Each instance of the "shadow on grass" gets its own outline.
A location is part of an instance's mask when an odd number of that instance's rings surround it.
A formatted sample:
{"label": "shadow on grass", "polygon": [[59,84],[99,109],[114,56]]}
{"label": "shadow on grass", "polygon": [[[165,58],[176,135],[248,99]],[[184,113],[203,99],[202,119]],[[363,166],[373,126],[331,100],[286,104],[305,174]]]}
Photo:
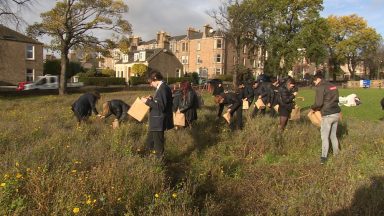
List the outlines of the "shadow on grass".
{"label": "shadow on grass", "polygon": [[[185,180],[191,168],[191,164],[190,156],[195,152],[198,154],[203,154],[205,150],[212,146],[217,145],[220,141],[219,137],[220,129],[219,124],[225,124],[216,118],[217,107],[213,106],[205,106],[202,111],[197,114],[199,114],[198,119],[193,125],[191,129],[187,128],[182,130],[188,130],[193,140],[193,145],[189,148],[179,154],[172,160],[168,160],[166,163],[166,173],[170,182],[169,183],[171,187],[175,187]],[[215,180],[211,178],[207,178],[204,182],[201,183],[196,186],[196,190],[193,199],[193,201],[200,211],[204,206],[204,202],[207,196],[211,194],[215,193]]]}
{"label": "shadow on grass", "polygon": [[371,178],[371,184],[367,187],[368,186],[361,187],[356,190],[351,206],[345,209],[339,210],[329,215],[333,216],[356,215],[384,215],[384,176],[376,176]]}

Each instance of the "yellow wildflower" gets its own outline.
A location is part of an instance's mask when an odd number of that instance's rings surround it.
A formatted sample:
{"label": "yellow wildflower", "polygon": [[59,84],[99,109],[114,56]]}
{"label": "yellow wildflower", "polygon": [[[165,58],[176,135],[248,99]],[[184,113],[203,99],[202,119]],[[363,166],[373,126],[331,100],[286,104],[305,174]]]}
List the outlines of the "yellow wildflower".
{"label": "yellow wildflower", "polygon": [[32,170],[29,168],[26,169],[27,173],[28,172]]}
{"label": "yellow wildflower", "polygon": [[0,185],[1,187],[5,187],[6,185],[6,183],[1,183]]}
{"label": "yellow wildflower", "polygon": [[121,201],[121,198],[116,199],[119,201]]}
{"label": "yellow wildflower", "polygon": [[6,179],[10,177],[9,176],[8,174],[4,174],[4,178]]}
{"label": "yellow wildflower", "polygon": [[90,205],[92,202],[89,198],[86,202],[86,204]]}
{"label": "yellow wildflower", "polygon": [[74,215],[75,214],[79,213],[80,209],[81,208],[75,207],[73,210]]}
{"label": "yellow wildflower", "polygon": [[22,174],[18,173],[16,174],[16,178],[18,178],[18,179],[22,177]]}
{"label": "yellow wildflower", "polygon": [[173,193],[172,196],[174,199],[177,198],[177,194],[175,193]]}
{"label": "yellow wildflower", "polygon": [[156,154],[156,151],[154,150],[153,149],[152,154]]}
{"label": "yellow wildflower", "polygon": [[73,170],[70,172],[75,173],[77,172],[77,170]]}
{"label": "yellow wildflower", "polygon": [[16,167],[19,167],[19,163],[17,161],[15,164]]}
{"label": "yellow wildflower", "polygon": [[94,204],[96,201],[96,199],[94,199],[93,202]]}
{"label": "yellow wildflower", "polygon": [[154,198],[159,198],[159,194],[156,193],[154,196],[156,197]]}

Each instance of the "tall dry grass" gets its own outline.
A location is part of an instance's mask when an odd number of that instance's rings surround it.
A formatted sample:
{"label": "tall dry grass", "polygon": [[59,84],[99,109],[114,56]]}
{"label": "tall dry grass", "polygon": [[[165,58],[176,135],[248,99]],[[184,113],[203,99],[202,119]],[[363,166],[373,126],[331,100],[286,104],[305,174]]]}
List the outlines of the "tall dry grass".
{"label": "tall dry grass", "polygon": [[[59,96],[3,97],[0,101],[0,175],[0,215],[225,215],[383,215],[384,203],[384,172],[383,149],[384,139],[382,122],[361,121],[345,116],[339,131],[341,153],[336,157],[331,156],[326,165],[319,165],[321,144],[319,131],[304,118],[298,122],[289,122],[288,129],[281,134],[277,127],[277,119],[266,117],[250,118],[245,111],[245,130],[230,132],[223,119],[216,120],[216,108],[210,95],[204,94],[206,106],[198,112],[199,118],[192,129],[166,131],[165,161],[161,162],[154,158],[143,156],[137,150],[142,149],[147,131],[147,125],[130,120],[115,131],[110,126],[112,118],[105,122],[92,118],[89,123],[77,128],[75,120],[69,108],[71,103],[80,95]],[[104,94],[99,104],[100,109],[103,101],[118,98],[131,104],[138,95],[147,95],[152,92],[119,92]]]}

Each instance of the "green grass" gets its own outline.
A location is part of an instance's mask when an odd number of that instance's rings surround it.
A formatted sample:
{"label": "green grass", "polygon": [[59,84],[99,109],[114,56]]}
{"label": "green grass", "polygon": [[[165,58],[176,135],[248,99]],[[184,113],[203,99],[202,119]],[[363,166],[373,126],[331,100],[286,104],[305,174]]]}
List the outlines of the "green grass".
{"label": "green grass", "polygon": [[[166,160],[164,164],[151,157],[142,157],[137,150],[142,149],[147,131],[146,121],[142,124],[130,120],[115,131],[110,126],[112,118],[105,123],[94,118],[89,123],[77,128],[75,119],[70,110],[70,105],[79,95],[58,96],[0,97],[0,215],[73,215],[74,208],[79,208],[79,215],[378,215],[383,214],[384,196],[384,141],[382,115],[380,106],[381,90],[357,90],[341,89],[340,94],[344,96],[353,92],[361,98],[363,104],[358,107],[343,107],[343,121],[340,125],[339,136],[341,151],[339,156],[330,158],[326,165],[320,166],[321,143],[319,129],[309,123],[303,110],[301,121],[289,123],[285,133],[280,133],[277,126],[279,120],[266,117],[249,118],[248,113],[244,112],[245,126],[243,131],[230,132],[223,119],[216,121],[216,110],[211,94],[204,94],[206,105],[198,113],[198,120],[192,129],[166,131]],[[147,95],[153,92],[125,92],[104,93],[98,107],[100,111],[102,102],[114,98],[121,99],[131,104],[137,96]],[[313,103],[314,90],[304,89],[299,92],[306,99],[299,105],[304,108]]]}
{"label": "green grass", "polygon": [[[384,113],[382,110],[380,103],[381,100],[384,96],[384,89],[339,89],[339,95],[344,97],[348,95],[353,93],[357,95],[361,99],[362,103],[361,105],[355,107],[351,107],[341,106],[342,110],[343,116],[346,116],[350,118],[354,118],[365,121],[372,120],[380,120],[384,117]],[[302,96],[306,99],[303,101],[298,100],[298,104],[303,108],[307,108],[313,104],[315,96],[315,89],[310,89],[304,88],[300,89],[299,96]]]}

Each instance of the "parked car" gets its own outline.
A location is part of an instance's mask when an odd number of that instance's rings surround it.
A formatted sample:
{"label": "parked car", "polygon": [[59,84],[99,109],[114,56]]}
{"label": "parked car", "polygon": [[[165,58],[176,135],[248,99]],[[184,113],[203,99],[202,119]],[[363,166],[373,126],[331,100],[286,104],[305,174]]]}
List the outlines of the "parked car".
{"label": "parked car", "polygon": [[[35,82],[31,83],[24,84],[24,86],[23,90],[31,90],[38,89],[42,90],[51,89],[58,89],[59,87],[59,77],[56,75],[50,75],[49,74],[42,76],[38,76],[37,80]],[[67,83],[67,87],[79,87],[83,86],[83,83],[79,82],[77,83]]]}

